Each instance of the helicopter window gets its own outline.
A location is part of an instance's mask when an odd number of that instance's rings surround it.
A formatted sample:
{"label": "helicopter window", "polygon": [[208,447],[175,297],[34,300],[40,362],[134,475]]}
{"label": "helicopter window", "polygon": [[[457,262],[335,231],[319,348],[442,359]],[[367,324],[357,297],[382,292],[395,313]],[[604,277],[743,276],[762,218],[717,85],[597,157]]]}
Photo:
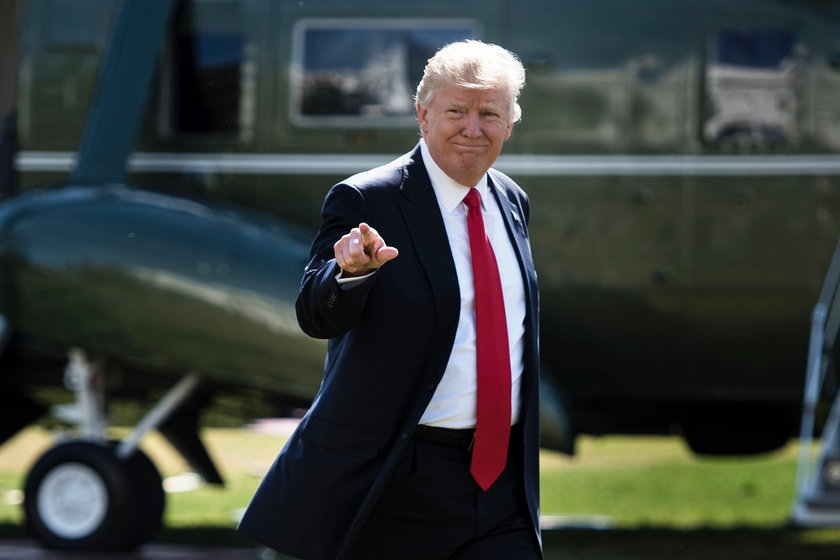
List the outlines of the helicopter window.
{"label": "helicopter window", "polygon": [[249,45],[243,33],[241,18],[237,17],[236,3],[224,2],[214,4],[215,10],[198,11],[191,2],[183,2],[178,12],[163,63],[160,121],[160,128],[165,135],[216,135],[250,137],[253,122],[252,101],[254,86],[254,65]]}
{"label": "helicopter window", "polygon": [[711,39],[706,70],[706,115],[703,132],[704,140],[711,144],[722,146],[732,145],[742,148],[765,148],[788,145],[796,140],[796,110],[795,81],[797,66],[797,49],[795,36],[791,31],[782,29],[748,30],[722,30]]}
{"label": "helicopter window", "polygon": [[296,26],[291,80],[292,86],[292,115],[298,125],[343,125],[358,126],[363,119],[365,125],[402,126],[415,124],[413,96],[426,62],[439,48],[450,42],[478,37],[477,23],[470,21],[429,22],[425,21],[332,21],[304,20]]}

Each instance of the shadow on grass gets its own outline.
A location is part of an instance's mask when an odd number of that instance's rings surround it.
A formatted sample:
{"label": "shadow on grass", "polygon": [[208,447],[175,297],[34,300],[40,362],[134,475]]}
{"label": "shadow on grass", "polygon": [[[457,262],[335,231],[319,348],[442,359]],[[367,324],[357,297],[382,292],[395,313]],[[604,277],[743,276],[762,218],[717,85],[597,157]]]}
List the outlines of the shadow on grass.
{"label": "shadow on grass", "polygon": [[[758,529],[753,528],[680,530],[656,528],[598,530],[576,529],[546,530],[544,534],[545,560],[840,560],[840,530],[821,531],[786,528]],[[159,543],[231,548],[259,549],[254,543],[231,528],[211,527],[180,527],[162,529],[153,541]],[[19,539],[29,537],[21,527],[9,524],[0,524],[0,539]]]}
{"label": "shadow on grass", "polygon": [[20,526],[16,524],[0,523],[0,539],[17,538],[23,538],[28,536],[25,530]]}
{"label": "shadow on grass", "polygon": [[[258,548],[254,541],[240,534],[233,529],[215,526],[197,527],[166,527],[160,530],[152,540],[160,543],[224,547]],[[27,539],[31,537],[23,527],[14,524],[0,523],[0,539]]]}
{"label": "shadow on grass", "polygon": [[680,530],[653,528],[641,528],[624,530],[586,530],[564,529],[544,532],[545,560],[835,560],[840,559],[840,531],[821,531],[786,528],[758,529],[752,528]]}

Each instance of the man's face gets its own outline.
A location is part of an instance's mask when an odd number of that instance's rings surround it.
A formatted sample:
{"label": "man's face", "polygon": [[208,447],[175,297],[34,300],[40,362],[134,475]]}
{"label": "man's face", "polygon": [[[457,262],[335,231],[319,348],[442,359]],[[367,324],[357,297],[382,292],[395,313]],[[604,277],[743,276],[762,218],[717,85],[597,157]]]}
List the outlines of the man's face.
{"label": "man's face", "polygon": [[505,141],[511,136],[513,125],[510,117],[511,111],[509,94],[503,89],[473,89],[451,86],[436,91],[427,107],[417,104],[417,112],[421,130],[430,152],[437,165],[450,177],[464,186],[474,186],[497,158]]}

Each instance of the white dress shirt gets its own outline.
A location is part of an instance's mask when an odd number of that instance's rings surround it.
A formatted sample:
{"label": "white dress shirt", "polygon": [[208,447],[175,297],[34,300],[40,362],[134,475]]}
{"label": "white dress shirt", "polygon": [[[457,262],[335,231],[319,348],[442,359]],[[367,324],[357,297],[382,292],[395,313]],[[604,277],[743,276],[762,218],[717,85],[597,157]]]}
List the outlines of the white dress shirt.
{"label": "white dress shirt", "polygon": [[[467,208],[463,201],[470,188],[459,184],[444,173],[432,158],[425,143],[421,140],[421,153],[439,204],[458,277],[460,296],[460,314],[452,351],[446,369],[429,405],[420,420],[420,424],[455,429],[476,427],[476,335],[474,290],[467,222]],[[486,173],[474,188],[479,189],[486,232],[493,248],[500,273],[507,325],[511,364],[511,424],[515,424],[519,417],[521,376],[524,366],[523,356],[526,306],[523,280],[518,260],[494,195],[489,190]]]}

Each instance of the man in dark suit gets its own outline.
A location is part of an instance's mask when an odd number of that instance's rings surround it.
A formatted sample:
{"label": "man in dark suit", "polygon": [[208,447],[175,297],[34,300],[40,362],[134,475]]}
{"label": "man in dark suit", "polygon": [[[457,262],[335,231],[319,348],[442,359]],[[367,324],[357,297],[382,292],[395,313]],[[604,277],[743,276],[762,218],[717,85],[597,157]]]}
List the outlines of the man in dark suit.
{"label": "man in dark suit", "polygon": [[511,179],[491,168],[521,114],[517,99],[524,82],[524,68],[513,54],[497,46],[469,40],[442,48],[428,63],[417,93],[416,109],[423,138],[415,150],[384,166],[346,179],[331,190],[323,205],[323,223],[315,239],[297,303],[299,324],[308,335],[329,339],[324,378],[313,405],[265,477],[238,528],[267,546],[305,560],[380,559],[419,560],[531,560],[541,558],[538,475],[538,293],[527,233],[528,197]]}

